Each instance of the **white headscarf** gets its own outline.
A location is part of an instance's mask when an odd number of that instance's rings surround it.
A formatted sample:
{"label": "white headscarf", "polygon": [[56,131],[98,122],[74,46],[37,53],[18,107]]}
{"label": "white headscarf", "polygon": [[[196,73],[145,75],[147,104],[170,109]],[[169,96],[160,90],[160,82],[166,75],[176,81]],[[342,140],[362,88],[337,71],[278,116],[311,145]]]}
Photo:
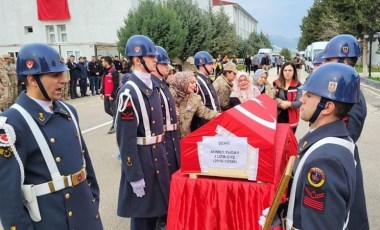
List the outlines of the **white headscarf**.
{"label": "white headscarf", "polygon": [[[233,89],[231,93],[231,97],[237,97],[240,101],[242,103],[255,97],[260,94],[257,87],[254,87],[252,83],[252,78],[248,73],[244,72],[238,72],[236,77],[234,81]],[[246,77],[249,82],[248,84],[248,88],[243,90],[239,88],[239,79],[242,77]]]}

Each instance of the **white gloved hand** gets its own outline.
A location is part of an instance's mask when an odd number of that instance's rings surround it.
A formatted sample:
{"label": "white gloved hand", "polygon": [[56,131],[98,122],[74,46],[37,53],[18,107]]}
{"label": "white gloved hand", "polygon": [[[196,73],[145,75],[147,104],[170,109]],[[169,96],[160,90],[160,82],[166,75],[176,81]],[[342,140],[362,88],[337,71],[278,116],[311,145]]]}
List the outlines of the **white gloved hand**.
{"label": "white gloved hand", "polygon": [[269,207],[267,208],[262,211],[262,215],[260,216],[259,221],[258,220],[260,226],[263,227],[264,227],[264,225],[266,221],[267,216],[269,212]]}
{"label": "white gloved hand", "polygon": [[144,187],[145,189],[145,180],[143,179],[138,180],[140,181],[130,182],[130,183],[133,189],[133,191],[136,195],[138,197],[143,197],[145,194]]}

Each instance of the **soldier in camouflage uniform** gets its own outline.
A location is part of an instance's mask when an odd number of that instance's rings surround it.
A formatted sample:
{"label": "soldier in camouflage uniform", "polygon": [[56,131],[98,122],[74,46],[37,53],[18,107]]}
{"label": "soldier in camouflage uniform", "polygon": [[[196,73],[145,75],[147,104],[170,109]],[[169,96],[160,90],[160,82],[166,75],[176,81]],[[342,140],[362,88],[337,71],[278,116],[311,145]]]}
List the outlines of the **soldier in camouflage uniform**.
{"label": "soldier in camouflage uniform", "polygon": [[176,109],[178,118],[180,125],[180,138],[184,137],[191,133],[190,126],[194,116],[196,115],[201,118],[208,120],[212,119],[219,114],[219,112],[209,109],[205,106],[201,100],[201,98],[198,94],[194,93],[196,86],[197,80],[193,72],[186,71],[184,72],[178,72],[171,78],[169,83],[171,86],[170,90],[172,94],[176,104]]}
{"label": "soldier in camouflage uniform", "polygon": [[213,85],[216,91],[220,104],[221,110],[224,111],[228,110],[230,107],[230,95],[232,91],[233,82],[235,78],[238,71],[237,71],[235,63],[229,62],[225,65],[224,71],[223,69],[223,74],[219,77],[213,82]]}
{"label": "soldier in camouflage uniform", "polygon": [[18,95],[18,89],[17,84],[18,86],[18,81],[17,77],[16,70],[14,63],[12,63],[12,59],[14,59],[8,54],[7,54],[3,56],[4,60],[4,67],[7,72],[9,80],[9,102],[8,100],[9,106],[13,104],[15,101]]}
{"label": "soldier in camouflage uniform", "polygon": [[4,68],[4,59],[2,58],[0,58],[0,81],[2,89],[0,95],[0,110],[3,111],[4,111],[9,108],[9,98],[10,94],[9,91],[10,85],[9,78],[7,72]]}

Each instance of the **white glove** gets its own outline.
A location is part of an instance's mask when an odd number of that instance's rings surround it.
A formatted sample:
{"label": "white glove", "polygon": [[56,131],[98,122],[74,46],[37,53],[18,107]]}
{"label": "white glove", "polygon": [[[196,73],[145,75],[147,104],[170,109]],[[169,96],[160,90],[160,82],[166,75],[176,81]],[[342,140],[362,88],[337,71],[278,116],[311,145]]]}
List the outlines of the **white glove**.
{"label": "white glove", "polygon": [[258,220],[260,226],[263,227],[264,227],[265,221],[266,223],[266,218],[269,212],[269,207],[267,208],[262,211],[262,215],[260,216],[259,221]]}
{"label": "white glove", "polygon": [[133,191],[136,195],[138,197],[143,197],[145,194],[144,188],[145,186],[145,180],[143,179],[138,180],[140,181],[130,182],[130,183],[133,189]]}

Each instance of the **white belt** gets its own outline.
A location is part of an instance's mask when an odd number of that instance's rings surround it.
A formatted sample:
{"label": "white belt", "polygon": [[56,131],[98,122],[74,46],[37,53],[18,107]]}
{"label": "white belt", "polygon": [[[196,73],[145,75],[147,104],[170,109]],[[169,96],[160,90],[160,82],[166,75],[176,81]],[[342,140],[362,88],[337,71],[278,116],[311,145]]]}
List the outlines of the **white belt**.
{"label": "white belt", "polygon": [[36,196],[40,196],[55,192],[64,189],[68,187],[73,187],[77,185],[86,180],[86,176],[87,177],[85,168],[82,168],[81,170],[73,174],[67,176],[63,176],[56,178],[51,181],[42,184],[36,185],[33,186],[36,194]]}
{"label": "white belt", "polygon": [[160,134],[162,135],[153,136],[139,137],[137,137],[137,144],[140,145],[150,145],[158,143],[161,143],[162,142],[164,138],[164,134]]}
{"label": "white belt", "polygon": [[165,125],[164,126],[164,131],[173,131],[178,129],[178,123],[173,124]]}

